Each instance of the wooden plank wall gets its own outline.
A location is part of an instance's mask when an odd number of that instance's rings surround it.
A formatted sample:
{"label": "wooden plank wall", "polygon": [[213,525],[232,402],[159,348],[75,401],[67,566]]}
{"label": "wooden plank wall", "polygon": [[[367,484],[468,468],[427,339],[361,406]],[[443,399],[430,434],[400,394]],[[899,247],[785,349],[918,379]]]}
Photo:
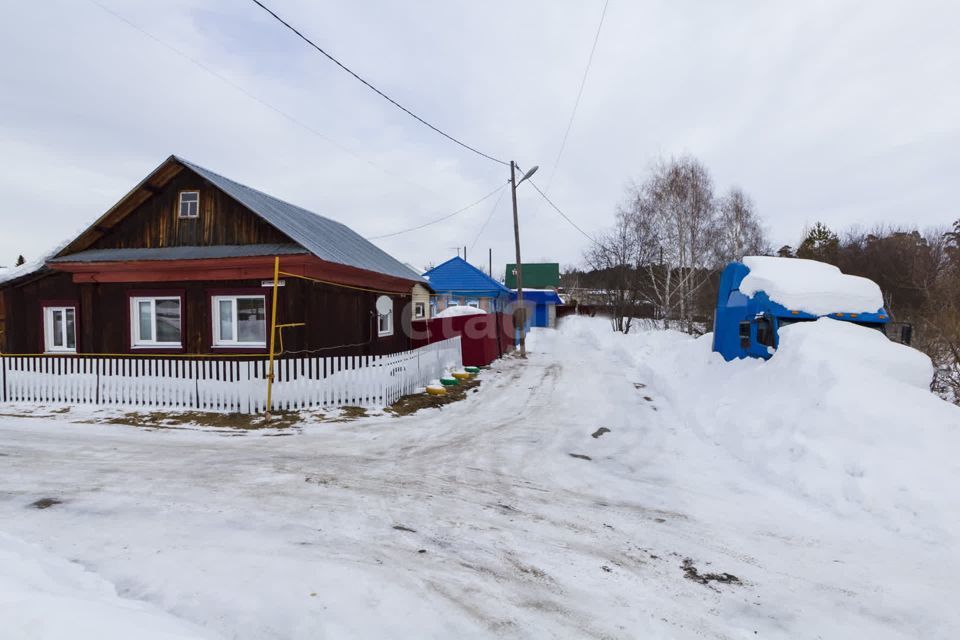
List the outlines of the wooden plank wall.
{"label": "wooden plank wall", "polygon": [[[5,290],[9,299],[5,352],[10,353],[36,353],[42,350],[42,300],[74,300],[78,305],[78,344],[81,352],[99,354],[130,353],[130,295],[175,294],[184,295],[183,323],[185,352],[193,354],[212,353],[212,313],[210,294],[217,291],[240,289],[266,294],[268,310],[271,289],[262,287],[262,280],[181,282],[141,284],[111,283],[73,284],[70,274],[54,273],[35,281]],[[306,327],[284,329],[284,344],[288,351],[310,351],[321,356],[378,355],[408,350],[411,344],[404,327],[409,325],[411,315],[410,296],[393,295],[395,315],[393,336],[377,337],[375,306],[378,294],[286,277],[278,303],[278,324],[304,322]]]}
{"label": "wooden plank wall", "polygon": [[[90,249],[117,248],[157,248],[161,247],[288,243],[293,241],[275,229],[191,170],[185,168],[157,193],[140,205],[128,216],[92,245]],[[201,203],[199,218],[182,219],[177,215],[180,190],[199,190]]]}

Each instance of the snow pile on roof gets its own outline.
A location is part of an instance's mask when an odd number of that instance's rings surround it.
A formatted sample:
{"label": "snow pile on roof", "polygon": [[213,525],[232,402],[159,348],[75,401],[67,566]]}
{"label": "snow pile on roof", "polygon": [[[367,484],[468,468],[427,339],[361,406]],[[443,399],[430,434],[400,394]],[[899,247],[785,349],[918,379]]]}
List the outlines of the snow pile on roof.
{"label": "snow pile on roof", "polygon": [[[5,283],[41,270],[45,266],[46,262],[54,257],[68,245],[75,236],[62,241],[49,251],[37,259],[27,261],[22,265],[0,270],[0,284]],[[79,235],[79,230],[76,235]]]}
{"label": "snow pile on roof", "polygon": [[78,565],[45,552],[40,548],[0,532],[0,616],[4,638],[42,638],[46,640],[93,640],[129,638],[148,640],[188,640],[208,637],[198,628],[144,603],[119,597],[113,585]]}
{"label": "snow pile on roof", "polygon": [[439,313],[434,316],[436,318],[444,318],[464,316],[475,315],[484,315],[488,312],[478,308],[464,305],[458,305],[456,306],[452,306]]}
{"label": "snow pile on roof", "polygon": [[843,274],[836,266],[803,258],[755,257],[744,257],[743,262],[750,270],[738,288],[744,295],[751,296],[762,290],[772,300],[791,310],[798,310],[817,315],[824,315],[837,312],[854,313],[875,313],[883,307],[882,293],[878,285],[867,278]]}
{"label": "snow pile on roof", "polygon": [[826,318],[814,322],[799,323],[780,329],[780,347],[770,361],[751,359],[727,362],[711,350],[711,334],[694,339],[678,339],[666,348],[656,346],[648,357],[649,374],[683,412],[687,426],[760,474],[759,482],[774,483],[806,499],[850,517],[866,513],[879,517],[896,530],[912,529],[925,535],[960,528],[960,511],[948,489],[960,475],[960,408],[943,401],[928,390],[933,371],[929,358],[920,352],[888,340],[880,331]]}

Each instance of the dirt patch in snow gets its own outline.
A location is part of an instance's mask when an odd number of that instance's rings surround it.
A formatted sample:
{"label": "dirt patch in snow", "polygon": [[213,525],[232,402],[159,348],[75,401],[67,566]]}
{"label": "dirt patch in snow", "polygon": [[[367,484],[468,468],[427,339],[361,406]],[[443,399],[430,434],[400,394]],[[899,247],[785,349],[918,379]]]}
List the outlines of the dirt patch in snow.
{"label": "dirt patch in snow", "polygon": [[700,573],[691,558],[685,558],[682,563],[681,567],[684,573],[685,578],[704,585],[708,585],[712,582],[727,584],[743,585],[742,581],[735,575],[727,573]]}
{"label": "dirt patch in snow", "polygon": [[416,533],[416,530],[406,526],[398,524],[391,527],[395,530],[399,531],[412,533]]}
{"label": "dirt patch in snow", "polygon": [[207,427],[236,430],[281,429],[286,429],[301,423],[303,416],[298,412],[274,412],[268,421],[264,415],[229,413],[217,413],[190,411],[175,412],[152,411],[154,412],[134,412],[97,421],[103,423],[142,427],[153,429],[171,429],[195,427]]}
{"label": "dirt patch in snow", "polygon": [[607,433],[612,431],[608,428],[604,427],[600,427],[594,432],[590,435],[595,439],[596,439]]}
{"label": "dirt patch in snow", "polygon": [[331,420],[331,422],[347,422],[368,416],[367,409],[357,406],[345,406],[340,408],[340,414],[338,418]]}
{"label": "dirt patch in snow", "polygon": [[30,504],[29,506],[41,510],[49,508],[56,505],[62,504],[62,501],[56,498],[47,497],[38,500]]}
{"label": "dirt patch in snow", "polygon": [[440,408],[448,404],[465,399],[468,393],[475,393],[482,382],[476,379],[471,379],[454,386],[446,387],[447,394],[437,396],[431,395],[425,392],[420,394],[414,394],[401,397],[397,402],[384,410],[397,416],[404,416],[413,414],[422,409],[429,408]]}
{"label": "dirt patch in snow", "polygon": [[567,453],[570,457],[589,461],[593,459],[590,456],[582,454],[574,453]]}

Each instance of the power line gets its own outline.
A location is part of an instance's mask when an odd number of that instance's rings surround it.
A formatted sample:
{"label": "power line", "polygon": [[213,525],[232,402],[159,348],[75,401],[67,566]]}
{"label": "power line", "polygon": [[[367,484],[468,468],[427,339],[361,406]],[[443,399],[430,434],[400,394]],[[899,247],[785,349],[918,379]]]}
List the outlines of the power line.
{"label": "power line", "polygon": [[586,238],[595,244],[599,244],[596,240],[582,229],[559,208],[539,187],[532,179],[526,179],[546,202],[565,220]]}
{"label": "power line", "polygon": [[225,83],[252,100],[276,113],[291,122],[323,140],[334,147],[392,177],[437,195],[442,195],[430,188],[392,171],[334,140],[320,131],[301,121],[295,117],[265,101],[207,65],[174,46],[168,43],[104,5],[96,0],[87,0],[92,4],[169,50],[185,59],[204,71]]}
{"label": "power line", "polygon": [[387,238],[407,233],[421,229],[446,220],[466,211],[478,205],[491,197],[506,188],[506,183],[490,192],[478,200],[462,208],[441,217],[414,227],[409,228],[395,232],[378,236],[368,237],[367,240],[375,240]]}
{"label": "power line", "polygon": [[590,70],[608,6],[610,0],[605,0],[593,43],[583,75],[580,84],[576,99],[557,155],[546,188],[548,192],[554,178],[577,112],[582,96],[587,78]]}
{"label": "power line", "polygon": [[471,251],[473,250],[482,234],[488,225],[497,209],[504,196],[507,191],[502,191],[490,211],[487,218],[477,234],[473,242],[470,247]]}
{"label": "power line", "polygon": [[509,163],[482,152],[447,133],[414,113],[377,88],[372,84],[356,73],[315,43],[265,5],[259,0],[251,0],[305,42],[349,74],[393,105],[424,125],[451,141],[487,159],[502,165],[509,165]]}

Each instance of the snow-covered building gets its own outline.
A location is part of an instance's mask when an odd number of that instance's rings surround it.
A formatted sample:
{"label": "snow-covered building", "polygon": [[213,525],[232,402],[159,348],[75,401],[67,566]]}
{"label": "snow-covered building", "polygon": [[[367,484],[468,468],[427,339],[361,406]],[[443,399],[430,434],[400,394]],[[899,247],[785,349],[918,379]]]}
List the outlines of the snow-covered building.
{"label": "snow-covered building", "polygon": [[743,261],[729,264],[721,275],[714,325],[713,350],[722,354],[726,360],[747,357],[769,358],[779,344],[778,332],[780,328],[799,322],[811,321],[825,317],[882,330],[890,320],[879,285],[866,278],[844,274],[836,266],[812,260],[774,257],[745,257]]}

